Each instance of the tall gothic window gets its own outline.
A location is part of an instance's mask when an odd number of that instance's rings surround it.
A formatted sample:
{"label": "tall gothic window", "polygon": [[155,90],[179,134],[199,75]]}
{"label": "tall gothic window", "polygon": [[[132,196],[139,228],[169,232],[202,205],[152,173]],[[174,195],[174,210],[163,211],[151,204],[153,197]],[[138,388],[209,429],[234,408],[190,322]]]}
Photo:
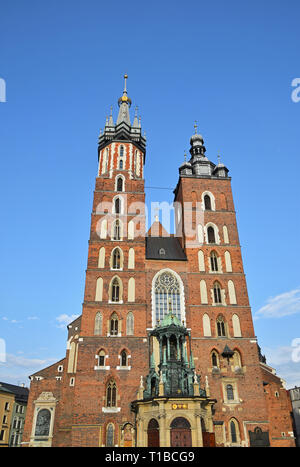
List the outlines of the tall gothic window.
{"label": "tall gothic window", "polygon": [[213,287],[214,301],[215,304],[220,304],[222,303],[221,288],[219,283],[217,282],[215,282]]}
{"label": "tall gothic window", "polygon": [[218,259],[217,254],[213,251],[210,256],[211,268],[211,269],[213,272],[217,272],[218,270]]}
{"label": "tall gothic window", "polygon": [[123,170],[124,166],[124,159],[123,161],[124,153],[124,146],[121,146],[120,149],[119,165],[119,169],[122,170]]}
{"label": "tall gothic window", "polygon": [[113,227],[113,240],[120,240],[121,238],[121,225],[119,220],[117,219],[114,224]]}
{"label": "tall gothic window", "polygon": [[209,195],[205,195],[204,198],[204,202],[205,210],[210,210],[212,209],[211,204],[211,199]]}
{"label": "tall gothic window", "polygon": [[118,334],[118,318],[116,314],[115,313],[111,316],[110,323],[110,335],[113,336],[117,336]]}
{"label": "tall gothic window", "polygon": [[213,227],[211,226],[210,225],[207,229],[208,244],[209,243],[216,243],[215,236],[215,232]]}
{"label": "tall gothic window", "polygon": [[116,198],[114,203],[115,211],[116,214],[120,214],[121,210],[121,202],[120,198]]}
{"label": "tall gothic window", "polygon": [[127,365],[127,354],[125,350],[124,349],[121,353],[121,357],[120,362],[122,367],[126,367]]}
{"label": "tall gothic window", "polygon": [[103,349],[99,352],[98,357],[98,365],[102,367],[105,366],[105,352]]}
{"label": "tall gothic window", "polygon": [[117,187],[116,187],[118,192],[122,192],[123,190],[123,180],[121,176],[119,178],[118,176],[117,183]]}
{"label": "tall gothic window", "polygon": [[217,335],[220,337],[225,337],[226,335],[225,324],[224,319],[222,315],[219,315],[217,319]]}
{"label": "tall gothic window", "polygon": [[237,429],[236,424],[233,419],[232,421],[231,419],[230,426],[231,442],[233,443],[237,443]]}
{"label": "tall gothic window", "polygon": [[119,282],[117,278],[115,278],[112,283],[111,296],[111,301],[114,302],[119,302],[120,300],[120,286]]}
{"label": "tall gothic window", "polygon": [[227,400],[234,400],[234,393],[233,386],[230,384],[229,383],[226,387]]}
{"label": "tall gothic window", "polygon": [[106,406],[109,407],[116,407],[117,396],[117,392],[116,383],[112,380],[108,383],[106,393]]}
{"label": "tall gothic window", "polygon": [[180,289],[180,285],[178,279],[170,272],[164,270],[157,278],[154,285],[155,303],[155,318],[156,322],[159,320],[163,320],[166,315],[171,311],[180,321],[181,319],[181,311]]}
{"label": "tall gothic window", "polygon": [[106,430],[106,446],[109,447],[113,447],[114,445],[114,425],[111,423],[109,423]]}
{"label": "tall gothic window", "polygon": [[112,263],[112,268],[115,269],[120,269],[121,265],[121,256],[120,251],[117,247],[113,252]]}

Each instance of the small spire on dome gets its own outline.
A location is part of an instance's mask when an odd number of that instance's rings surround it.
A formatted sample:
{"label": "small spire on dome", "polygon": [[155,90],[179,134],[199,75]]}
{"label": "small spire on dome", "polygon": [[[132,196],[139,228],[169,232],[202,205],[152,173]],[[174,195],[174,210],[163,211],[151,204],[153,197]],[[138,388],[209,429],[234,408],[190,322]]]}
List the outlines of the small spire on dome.
{"label": "small spire on dome", "polygon": [[195,127],[195,134],[197,134],[198,127],[197,122],[197,120],[195,120],[194,129]]}
{"label": "small spire on dome", "polygon": [[128,76],[125,72],[124,79],[124,93],[128,94],[127,93],[126,84],[126,81],[128,77]]}

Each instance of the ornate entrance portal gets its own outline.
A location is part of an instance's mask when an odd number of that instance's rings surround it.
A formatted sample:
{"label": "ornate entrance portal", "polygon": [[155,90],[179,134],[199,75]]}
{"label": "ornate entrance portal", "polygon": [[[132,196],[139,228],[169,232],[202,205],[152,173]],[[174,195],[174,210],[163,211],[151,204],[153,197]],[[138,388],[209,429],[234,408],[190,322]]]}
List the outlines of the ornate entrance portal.
{"label": "ornate entrance portal", "polygon": [[192,447],[192,443],[190,423],[184,418],[182,417],[177,417],[179,418],[175,418],[171,424],[171,446],[174,447]]}

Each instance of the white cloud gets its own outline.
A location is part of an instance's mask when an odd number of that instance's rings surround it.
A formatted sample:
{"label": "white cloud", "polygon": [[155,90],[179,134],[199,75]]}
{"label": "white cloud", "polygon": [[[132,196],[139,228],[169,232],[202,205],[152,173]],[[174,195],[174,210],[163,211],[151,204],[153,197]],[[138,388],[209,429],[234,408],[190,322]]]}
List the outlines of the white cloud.
{"label": "white cloud", "polygon": [[279,318],[295,314],[300,313],[300,288],[298,288],[287,292],[286,292],[270,298],[267,300],[267,304],[260,308],[254,315],[254,319],[265,318]]}
{"label": "white cloud", "polygon": [[35,316],[30,316],[26,318],[29,320],[39,320],[39,318]]}
{"label": "white cloud", "polygon": [[56,318],[56,319],[59,323],[59,325],[57,327],[64,329],[65,329],[66,326],[76,319],[79,315],[73,315],[61,314],[61,315]]}
{"label": "white cloud", "polygon": [[35,358],[28,358],[23,356],[10,354],[5,354],[5,361],[0,363],[0,380],[8,383],[15,384],[25,383],[27,385],[29,376],[45,368],[58,361],[58,359],[52,358],[41,359]]}

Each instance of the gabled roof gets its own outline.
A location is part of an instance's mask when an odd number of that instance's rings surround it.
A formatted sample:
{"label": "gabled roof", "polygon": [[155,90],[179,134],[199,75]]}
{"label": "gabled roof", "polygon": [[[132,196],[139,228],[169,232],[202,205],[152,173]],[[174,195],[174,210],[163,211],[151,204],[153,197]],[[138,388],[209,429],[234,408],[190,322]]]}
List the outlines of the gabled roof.
{"label": "gabled roof", "polygon": [[146,237],[146,259],[163,260],[172,260],[183,261],[188,260],[183,250],[177,237],[169,237]]}

